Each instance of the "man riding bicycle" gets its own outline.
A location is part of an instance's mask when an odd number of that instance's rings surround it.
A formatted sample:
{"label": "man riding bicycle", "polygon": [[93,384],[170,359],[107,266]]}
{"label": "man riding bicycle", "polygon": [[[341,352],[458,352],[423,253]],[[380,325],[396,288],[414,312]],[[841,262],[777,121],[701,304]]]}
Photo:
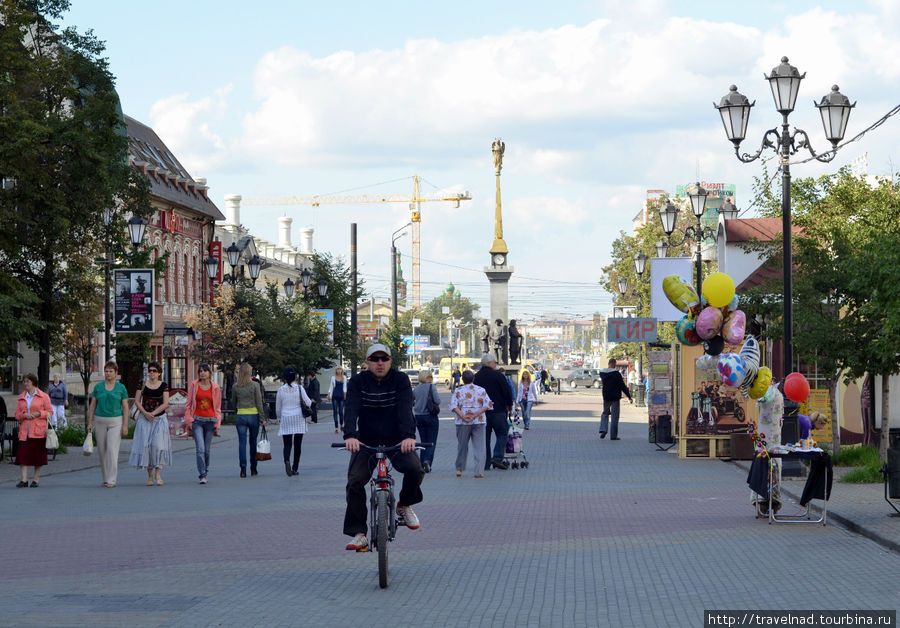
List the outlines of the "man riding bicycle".
{"label": "man riding bicycle", "polygon": [[413,401],[410,380],[406,374],[391,368],[391,351],[384,344],[374,344],[366,351],[366,370],[349,379],[345,404],[344,438],[346,449],[351,453],[346,490],[347,505],[343,533],[354,538],[345,549],[359,551],[367,549],[367,511],[365,487],[372,474],[376,462],[367,452],[360,452],[360,442],[373,446],[392,446],[400,443],[400,452],[391,455],[391,462],[395,470],[404,474],[396,511],[401,524],[411,529],[419,529],[419,521],[411,506],[424,500],[420,486],[424,478],[424,472],[415,450],[416,425],[412,409]]}

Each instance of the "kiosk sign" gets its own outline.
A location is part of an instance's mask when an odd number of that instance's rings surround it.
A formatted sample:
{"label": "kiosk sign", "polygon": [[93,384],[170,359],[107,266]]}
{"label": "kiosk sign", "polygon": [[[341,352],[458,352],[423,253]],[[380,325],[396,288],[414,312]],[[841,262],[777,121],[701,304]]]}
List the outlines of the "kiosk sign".
{"label": "kiosk sign", "polygon": [[655,342],[657,339],[657,320],[654,318],[610,318],[607,322],[607,338],[608,342]]}
{"label": "kiosk sign", "polygon": [[116,269],[114,277],[115,296],[114,305],[114,328],[116,333],[152,333],[154,329],[154,312],[153,289],[155,284],[154,277],[155,269]]}

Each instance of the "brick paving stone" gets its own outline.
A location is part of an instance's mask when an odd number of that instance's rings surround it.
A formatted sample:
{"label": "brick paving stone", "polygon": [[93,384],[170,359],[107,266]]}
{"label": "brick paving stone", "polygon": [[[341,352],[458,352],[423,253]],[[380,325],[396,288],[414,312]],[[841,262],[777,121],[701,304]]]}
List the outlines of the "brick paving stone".
{"label": "brick paving stone", "polygon": [[[358,625],[381,617],[394,626],[699,626],[706,608],[896,608],[900,596],[895,578],[898,553],[837,525],[769,525],[753,516],[743,468],[717,460],[680,460],[647,444],[643,409],[624,406],[620,442],[598,439],[599,397],[592,395],[547,396],[535,409],[533,429],[524,434],[530,469],[489,472],[484,480],[454,476],[455,441],[452,421],[442,421],[433,472],[424,481],[425,502],[415,508],[423,524],[419,531],[401,529],[390,549],[390,588],[378,589],[376,554],[346,552],[341,528],[347,453],[328,447],[335,438],[327,417],[304,439],[299,477],[287,478],[281,469],[279,439],[273,439],[275,460],[260,463],[261,476],[239,479],[236,441],[229,427],[213,445],[210,485],[198,486],[191,442],[178,442],[174,468],[167,470],[165,487],[144,487],[145,472],[120,466],[120,485],[114,490],[99,488],[99,470],[85,467],[83,455],[60,456],[38,490],[12,488],[7,464],[0,471],[0,524],[9,530],[0,557],[0,626],[291,626]],[[894,537],[883,508],[838,483],[830,512],[841,512]]]}

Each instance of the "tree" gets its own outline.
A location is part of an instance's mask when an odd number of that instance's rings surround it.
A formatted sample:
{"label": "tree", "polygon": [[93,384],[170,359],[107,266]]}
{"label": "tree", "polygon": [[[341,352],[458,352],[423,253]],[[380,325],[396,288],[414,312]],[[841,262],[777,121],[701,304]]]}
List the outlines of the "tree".
{"label": "tree", "polygon": [[[349,313],[363,295],[363,282],[359,280],[355,294],[351,289],[350,271],[344,262],[343,258],[335,257],[328,253],[317,253],[313,260],[313,275],[318,280],[323,279],[328,282],[328,290],[325,298],[321,300],[316,296],[315,302],[323,309],[332,309],[334,314],[333,344],[336,350],[336,356],[346,360],[352,356],[360,357],[357,330],[351,328]],[[318,295],[316,287],[311,284],[309,289],[313,290],[313,294]],[[329,366],[328,363],[320,366]]]}
{"label": "tree", "polygon": [[[8,183],[0,187],[0,221],[4,226],[0,242],[0,283],[15,281],[36,303],[23,313],[22,326],[27,342],[39,352],[38,377],[42,387],[48,382],[51,355],[62,350],[69,314],[83,306],[85,279],[94,274],[93,262],[107,240],[100,219],[100,209],[122,207],[128,213],[147,217],[151,211],[146,181],[129,165],[127,138],[113,78],[102,55],[103,45],[91,35],[82,35],[70,27],[58,32],[54,23],[69,7],[67,0],[0,1],[0,56],[4,73],[0,81],[0,176]],[[124,220],[117,220],[116,241],[125,239]]]}
{"label": "tree", "polygon": [[232,379],[237,366],[245,361],[252,361],[262,350],[261,343],[257,340],[250,314],[246,307],[239,307],[235,301],[235,289],[227,285],[221,285],[213,304],[202,304],[198,309],[185,314],[184,319],[186,324],[201,333],[201,340],[191,348],[191,355],[199,361],[217,365],[225,374],[229,383]]}
{"label": "tree", "polygon": [[[97,335],[102,329],[100,321],[103,304],[102,294],[96,289],[92,298],[84,303],[82,309],[71,311],[67,323],[66,343],[63,355],[67,364],[79,373],[83,384],[85,405],[88,400],[90,381],[98,350]],[[88,415],[85,411],[85,423]]]}
{"label": "tree", "polygon": [[302,374],[330,366],[338,353],[330,342],[328,330],[323,319],[312,315],[308,304],[302,299],[279,298],[278,286],[273,282],[268,284],[263,291],[240,287],[234,293],[236,307],[246,312],[259,348],[254,353],[253,364],[263,376],[281,377],[286,367],[293,366]]}

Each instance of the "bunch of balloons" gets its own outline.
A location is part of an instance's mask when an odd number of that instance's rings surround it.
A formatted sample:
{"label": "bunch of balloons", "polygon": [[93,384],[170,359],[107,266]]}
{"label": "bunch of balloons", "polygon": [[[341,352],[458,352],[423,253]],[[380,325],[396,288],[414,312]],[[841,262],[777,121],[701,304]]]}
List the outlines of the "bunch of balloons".
{"label": "bunch of balloons", "polygon": [[[764,395],[771,381],[771,370],[766,367],[759,367],[760,351],[758,341],[749,335],[745,342],[746,314],[738,308],[738,298],[733,280],[726,273],[712,273],[702,283],[702,297],[698,295],[689,282],[676,275],[665,277],[663,281],[663,289],[670,302],[686,314],[676,323],[676,335],[681,343],[691,347],[703,343],[704,353],[697,361],[697,367],[706,370],[716,369],[723,384],[732,388],[740,388],[744,396],[758,399]],[[737,345],[743,343],[740,352],[723,352],[726,344]]]}

